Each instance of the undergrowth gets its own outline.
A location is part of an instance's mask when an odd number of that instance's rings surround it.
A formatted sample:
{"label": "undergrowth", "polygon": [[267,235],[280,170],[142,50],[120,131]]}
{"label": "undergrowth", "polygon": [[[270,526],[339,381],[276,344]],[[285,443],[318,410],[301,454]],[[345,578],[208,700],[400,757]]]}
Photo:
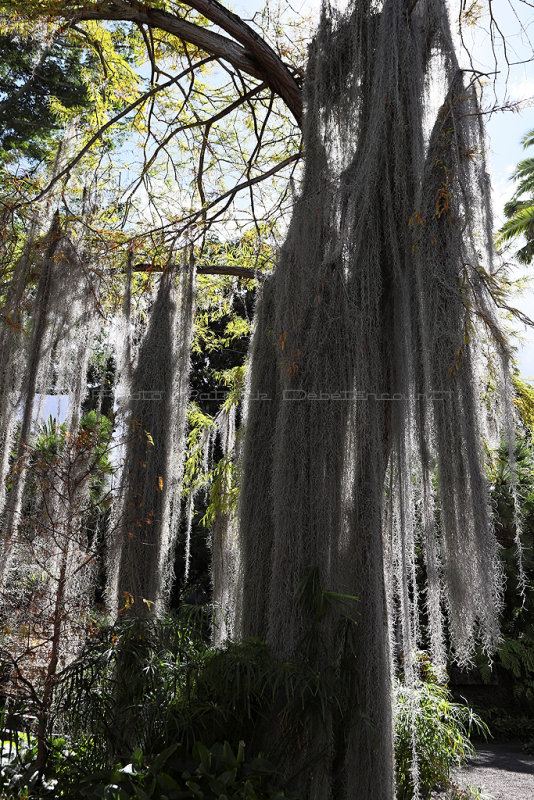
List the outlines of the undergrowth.
{"label": "undergrowth", "polygon": [[[346,704],[344,681],[328,668],[322,674],[313,669],[310,651],[317,646],[317,634],[322,617],[334,606],[338,608],[340,624],[355,625],[355,600],[322,591],[312,570],[300,588],[299,601],[311,620],[296,658],[282,662],[273,658],[264,642],[251,638],[216,651],[206,644],[210,621],[207,609],[183,608],[180,614],[160,620],[128,620],[116,626],[95,630],[80,657],[59,675],[49,721],[48,761],[43,775],[35,771],[35,740],[24,702],[11,703],[2,721],[6,739],[0,775],[0,796],[6,800],[56,799],[166,800],[194,798],[210,800],[298,800],[291,788],[291,776],[278,773],[279,754],[289,741],[324,723],[326,713],[342,714]],[[422,658],[420,682],[409,689],[399,683],[396,692],[396,744],[399,800],[411,800],[413,765],[412,728],[415,724],[421,797],[427,798],[435,785],[450,787],[450,769],[473,752],[468,738],[471,727],[482,723],[465,707],[453,702],[447,689],[437,682],[427,657]],[[276,719],[276,742],[264,736],[274,712]]]}

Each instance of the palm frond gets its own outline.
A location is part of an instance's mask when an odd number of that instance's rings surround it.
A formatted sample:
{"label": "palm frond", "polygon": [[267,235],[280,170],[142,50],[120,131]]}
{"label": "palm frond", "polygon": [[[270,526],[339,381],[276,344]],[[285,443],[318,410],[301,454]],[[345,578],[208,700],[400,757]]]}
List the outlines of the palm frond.
{"label": "palm frond", "polygon": [[496,245],[499,246],[517,236],[524,234],[531,237],[534,233],[534,197],[528,205],[518,208],[513,215],[500,229],[496,241]]}
{"label": "palm frond", "polygon": [[[534,256],[534,157],[529,157],[519,162],[512,176],[513,180],[516,184],[516,189],[510,201],[505,204],[504,211],[507,220],[497,233],[495,244],[497,249],[517,237],[524,236],[527,241],[516,253],[517,259],[522,263],[527,264],[531,262]],[[534,146],[534,129],[523,137],[522,144],[525,149]],[[523,195],[527,195],[526,199],[520,199]]]}

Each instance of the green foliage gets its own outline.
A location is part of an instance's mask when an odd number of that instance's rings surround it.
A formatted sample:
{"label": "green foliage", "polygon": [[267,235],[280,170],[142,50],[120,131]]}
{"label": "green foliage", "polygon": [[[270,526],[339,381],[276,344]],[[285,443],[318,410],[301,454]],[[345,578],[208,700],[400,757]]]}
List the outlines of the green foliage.
{"label": "green foliage", "polygon": [[469,739],[470,734],[473,729],[486,736],[489,732],[487,726],[470,708],[453,701],[450,691],[437,681],[431,666],[424,656],[421,661],[421,677],[412,688],[398,683],[396,689],[396,712],[395,721],[398,800],[410,800],[414,795],[413,777],[414,731],[415,735],[415,750],[419,774],[421,796],[428,799],[434,786],[450,787],[451,768],[461,765],[466,759],[474,754],[474,749]]}
{"label": "green foliage", "polygon": [[[93,638],[77,662],[59,674],[54,717],[67,738],[50,740],[50,756],[42,783],[38,784],[33,765],[36,750],[30,734],[0,775],[0,792],[8,800],[26,797],[100,800],[151,799],[283,800],[290,797],[273,765],[288,742],[323,724],[329,712],[343,714],[350,689],[342,675],[327,668],[321,673],[312,666],[320,646],[321,625],[336,612],[342,625],[354,626],[355,599],[321,589],[318,571],[312,567],[301,582],[297,602],[310,622],[296,658],[281,663],[272,657],[265,643],[253,638],[212,651],[206,644],[207,609],[184,608],[180,616],[159,620],[128,620],[112,628],[92,629]],[[453,702],[447,689],[436,682],[430,663],[421,659],[421,680],[413,690],[397,685],[396,743],[400,800],[411,800],[412,725],[414,720],[423,797],[428,797],[434,784],[449,786],[450,770],[473,752],[467,736],[473,726],[484,733],[488,730],[468,708]],[[272,752],[265,752],[265,725],[274,708],[276,719],[276,742],[270,742]],[[23,716],[23,712],[11,722],[13,742],[20,735],[15,731]],[[455,800],[474,796],[456,793]]]}
{"label": "green foliage", "polygon": [[[28,797],[30,792],[37,786],[39,777],[33,766],[37,750],[36,744],[28,747],[19,746],[16,752],[2,759],[3,763],[0,769],[0,789],[2,800],[21,800]],[[12,748],[13,740],[3,740],[3,751],[9,752]]]}
{"label": "green foliage", "polygon": [[[509,241],[514,240],[521,236],[526,237],[526,244],[517,251],[516,256],[521,263],[527,264],[531,263],[534,253],[534,158],[529,157],[518,164],[512,176],[517,185],[516,190],[511,200],[505,204],[504,209],[507,220],[499,231],[497,242],[497,246],[501,246]],[[530,131],[522,140],[523,147],[526,149],[534,145],[534,131]],[[528,195],[527,199],[521,199],[523,195]]]}
{"label": "green foliage", "polygon": [[320,624],[336,609],[341,627],[353,627],[353,599],[321,590],[313,570],[303,583],[299,600],[310,623],[294,660],[281,662],[272,658],[265,643],[256,639],[248,639],[241,643],[231,643],[217,651],[205,645],[211,610],[184,607],[180,616],[161,620],[126,621],[113,628],[95,631],[95,641],[89,643],[77,662],[65,670],[57,691],[58,714],[74,737],[89,736],[92,742],[90,756],[93,763],[110,764],[117,756],[124,759],[138,746],[145,752],[160,752],[171,743],[180,743],[190,749],[197,740],[209,746],[225,739],[235,744],[243,739],[256,755],[262,748],[260,730],[264,718],[274,706],[283,724],[280,737],[291,737],[304,727],[324,723],[327,708],[344,709],[346,685],[343,677],[326,667],[320,672],[313,664],[320,642]]}
{"label": "green foliage", "polygon": [[239,488],[236,480],[238,469],[235,460],[235,454],[232,453],[222,457],[208,476],[211,483],[210,490],[210,500],[201,524],[212,527],[220,514],[230,514],[236,510],[239,493]]}
{"label": "green foliage", "polygon": [[525,713],[518,712],[509,706],[505,708],[497,706],[484,706],[486,707],[474,706],[477,713],[482,716],[491,731],[492,737],[498,741],[508,742],[517,740],[519,733],[522,739],[528,741],[534,740],[534,720],[532,716]]}
{"label": "green foliage", "polygon": [[224,650],[211,652],[198,676],[190,725],[196,736],[207,742],[212,737],[220,738],[228,732],[234,740],[242,737],[252,749],[266,747],[262,740],[263,722],[274,707],[280,725],[277,729],[278,741],[268,743],[273,750],[268,753],[269,757],[275,757],[279,749],[311,727],[324,724],[327,708],[342,707],[341,691],[342,682],[336,681],[334,675],[326,670],[322,674],[312,667],[304,653],[292,660],[280,662],[273,659],[265,643],[256,639],[248,639],[239,644],[230,644]]}
{"label": "green foliage", "polygon": [[[9,739],[2,741],[2,760],[0,768],[0,795],[3,800],[24,800],[36,798],[50,800],[55,800],[59,795],[59,786],[62,775],[68,767],[67,757],[69,753],[66,740],[60,737],[52,737],[47,741],[50,754],[45,774],[40,777],[35,767],[35,761],[37,754],[37,740],[28,730],[24,733],[14,731]],[[26,729],[25,714],[16,714],[18,725]],[[12,715],[4,732],[4,736],[16,720]],[[1,716],[5,719],[5,709]]]}
{"label": "green foliage", "polygon": [[[499,673],[505,673],[511,682],[513,695],[517,701],[521,702],[526,710],[532,715],[534,711],[534,632],[530,629],[519,634],[518,639],[508,633],[504,638],[497,651],[493,668],[497,668]],[[481,660],[480,669],[483,680],[489,683],[492,675],[492,670],[486,661]],[[520,729],[514,726],[515,732],[510,731],[512,738],[516,737]]]}
{"label": "green foliage", "polygon": [[128,619],[112,627],[94,628],[92,637],[79,659],[65,670],[57,690],[58,713],[74,737],[90,737],[91,747],[87,754],[90,760],[82,769],[101,767],[118,758],[126,758],[138,746],[152,752],[165,748],[174,737],[185,737],[186,716],[189,697],[194,685],[195,674],[203,664],[206,649],[202,639],[206,623],[205,615],[193,622],[185,608],[180,618],[169,617],[161,620]]}
{"label": "green foliage", "polygon": [[534,387],[529,383],[521,379],[519,375],[515,375],[513,380],[514,392],[514,402],[518,410],[522,422],[530,433],[530,435],[534,434]]}
{"label": "green foliage", "polygon": [[89,103],[89,92],[83,78],[83,51],[64,37],[59,37],[48,44],[32,38],[17,37],[0,31],[0,160],[5,160],[12,151],[17,151],[29,159],[40,160],[50,155],[50,141],[57,137],[62,125],[52,107],[52,99],[71,110],[81,109]]}
{"label": "green foliage", "polygon": [[113,423],[104,415],[91,410],[84,414],[80,421],[78,432],[74,443],[69,434],[65,423],[58,424],[55,418],[51,414],[47,421],[43,422],[38,429],[35,443],[32,449],[32,459],[42,473],[46,465],[58,464],[62,453],[68,443],[77,445],[79,449],[91,454],[90,479],[90,498],[97,505],[103,502],[101,510],[105,509],[106,504],[103,492],[106,476],[111,474],[113,470],[110,452],[112,441]]}
{"label": "green foliage", "polygon": [[270,763],[261,758],[245,759],[245,749],[243,743],[239,743],[236,754],[228,742],[214,744],[210,749],[198,741],[189,753],[177,744],[173,744],[147,763],[138,749],[134,754],[132,762],[124,767],[118,767],[106,776],[91,776],[80,782],[79,797],[97,800],[102,798],[147,800],[147,798],[165,800],[280,800],[290,797],[276,788],[276,770]]}
{"label": "green foliage", "polygon": [[[489,477],[498,535],[501,543],[507,551],[513,547],[516,533],[515,524],[515,514],[510,466],[510,458],[507,443],[502,443],[492,456],[489,465]],[[534,533],[534,458],[531,444],[528,437],[518,433],[514,449],[515,473],[514,481],[518,498],[522,530],[527,539]],[[509,559],[513,552],[504,552],[504,557],[509,579],[513,579],[514,593],[517,591],[514,561]],[[507,600],[520,599],[509,595]],[[534,566],[529,560],[527,566]],[[524,544],[528,547],[529,542],[525,540]]]}
{"label": "green foliage", "polygon": [[[534,636],[531,631],[523,635],[520,640],[507,639],[506,646],[502,646],[499,651],[500,660],[503,668],[511,672],[514,677],[519,682],[525,673],[527,674],[534,675]],[[527,689],[526,696],[530,706],[534,700],[534,688],[531,684]]]}
{"label": "green foliage", "polygon": [[187,448],[182,489],[186,495],[201,487],[209,484],[209,476],[203,471],[203,451],[206,446],[206,440],[210,433],[215,430],[216,424],[212,416],[203,412],[196,402],[191,402],[188,409],[187,416],[189,428],[187,439]]}
{"label": "green foliage", "polygon": [[[53,713],[54,729],[65,731],[69,744],[58,748],[51,745],[45,781],[58,780],[57,790],[65,797],[163,797],[170,791],[195,791],[191,784],[199,785],[197,797],[219,797],[213,787],[228,779],[228,797],[284,797],[274,791],[275,771],[262,760],[261,753],[275,762],[286,746],[324,723],[330,710],[342,715],[348,699],[346,680],[328,665],[320,672],[315,665],[322,624],[336,612],[341,626],[353,626],[353,599],[322,590],[314,568],[306,576],[296,599],[310,623],[295,659],[281,662],[273,658],[264,642],[252,638],[214,651],[205,644],[210,621],[207,609],[183,608],[179,618],[127,620],[112,628],[91,626],[91,639],[79,659],[57,675]],[[230,750],[245,741],[248,758],[238,767]],[[266,726],[274,710],[277,737],[266,736]],[[23,786],[31,778],[27,770],[15,770]],[[174,797],[189,797],[189,794],[167,794]],[[206,758],[212,769],[207,778]],[[31,770],[32,757],[25,754]],[[112,794],[116,785],[122,794]],[[221,749],[220,742],[231,742]],[[237,751],[242,761],[242,746]]]}
{"label": "green foliage", "polygon": [[[181,617],[162,620],[128,620],[112,628],[92,629],[94,638],[76,662],[58,675],[53,717],[68,735],[68,743],[49,742],[50,754],[43,784],[38,787],[33,775],[34,749],[26,747],[2,773],[0,788],[4,793],[34,786],[38,797],[46,797],[51,780],[60,796],[70,798],[156,798],[221,797],[265,800],[287,797],[275,788],[277,773],[252,746],[253,732],[279,686],[284,686],[288,707],[302,709],[308,705],[309,690],[317,676],[310,681],[300,675],[298,669],[274,663],[263,643],[253,640],[215,652],[205,645],[207,612],[184,608]],[[246,737],[250,759],[245,759],[242,737]],[[19,721],[13,719],[13,738]],[[219,744],[229,738],[234,744]]]}

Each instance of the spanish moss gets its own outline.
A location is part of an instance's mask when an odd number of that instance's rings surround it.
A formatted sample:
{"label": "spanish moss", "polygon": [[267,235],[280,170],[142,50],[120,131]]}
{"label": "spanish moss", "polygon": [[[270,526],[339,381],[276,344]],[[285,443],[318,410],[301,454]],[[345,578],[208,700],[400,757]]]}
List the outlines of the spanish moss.
{"label": "spanish moss", "polygon": [[[115,564],[110,564],[110,584],[109,591],[112,607],[129,610],[137,616],[146,616],[163,608],[172,584],[172,555],[181,506],[180,499],[186,415],[189,392],[189,364],[194,292],[194,275],[184,266],[177,278],[171,270],[162,274],[145,335],[138,348],[137,360],[128,383],[127,378],[129,363],[119,365],[124,386],[129,388],[127,425],[123,431],[126,449],[121,482],[122,498],[113,548]],[[125,345],[122,357],[131,358],[131,347]]]}
{"label": "spanish moss", "polygon": [[[443,0],[425,0],[409,7],[401,0],[385,0],[380,5],[354,0],[343,15],[324,5],[306,77],[305,172],[303,185],[275,274],[264,290],[253,341],[240,519],[242,543],[242,633],[267,637],[272,650],[283,659],[297,653],[306,622],[296,598],[308,569],[318,567],[321,585],[340,594],[357,597],[356,657],[348,655],[343,640],[336,640],[331,619],[322,632],[324,649],[316,658],[316,669],[350,663],[355,676],[353,709],[346,712],[341,729],[302,738],[302,749],[289,757],[287,773],[321,755],[321,766],[301,773],[296,780],[302,796],[310,800],[342,797],[374,800],[394,797],[391,712],[391,676],[394,662],[409,682],[415,680],[415,650],[423,644],[419,622],[422,603],[428,615],[428,644],[438,665],[444,663],[443,619],[446,614],[456,659],[466,664],[477,640],[490,652],[497,644],[502,581],[484,474],[475,330],[485,325],[499,353],[506,350],[483,270],[491,271],[491,219],[483,139],[475,87],[458,66]],[[421,542],[427,581],[424,599],[418,597],[415,552]],[[269,499],[269,509],[258,508],[260,493]]]}

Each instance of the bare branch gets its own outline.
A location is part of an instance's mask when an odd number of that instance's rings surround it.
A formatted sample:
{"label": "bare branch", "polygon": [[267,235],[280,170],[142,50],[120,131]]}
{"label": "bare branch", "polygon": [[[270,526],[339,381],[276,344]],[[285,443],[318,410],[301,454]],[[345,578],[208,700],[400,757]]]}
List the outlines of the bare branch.
{"label": "bare branch", "polygon": [[[73,159],[69,162],[67,166],[56,175],[53,178],[31,202],[33,203],[43,198],[57,182],[70,173],[72,169],[83,157],[88,152],[95,142],[99,140],[106,130],[148,99],[158,92],[168,88],[172,85],[177,83],[186,74],[192,70],[189,68],[163,84],[156,86],[142,95],[124,109],[103,125],[99,129]],[[195,67],[212,60],[210,56],[195,64]]]}
{"label": "bare branch", "polygon": [[[291,164],[297,162],[302,156],[302,152],[295,153],[278,163],[268,170],[248,180],[240,182],[207,204],[204,208],[189,214],[180,220],[183,226],[176,231],[176,227],[172,232],[173,237],[182,234],[196,222],[203,214],[227,199],[227,203],[206,224],[212,224],[229,206],[236,195],[241,191],[261,182],[266,179],[276,174]],[[163,231],[175,226],[177,221],[174,220],[161,226],[151,229],[140,235],[133,237],[127,241],[139,240],[142,237],[147,237]]]}
{"label": "bare branch", "polygon": [[[205,266],[198,266],[196,270],[198,274],[221,275],[234,276],[249,279],[257,279],[263,277],[262,273],[259,273],[254,269],[230,265],[207,265]],[[133,268],[133,272],[138,272],[157,273],[165,271],[166,267],[156,265],[148,263],[138,263]]]}

